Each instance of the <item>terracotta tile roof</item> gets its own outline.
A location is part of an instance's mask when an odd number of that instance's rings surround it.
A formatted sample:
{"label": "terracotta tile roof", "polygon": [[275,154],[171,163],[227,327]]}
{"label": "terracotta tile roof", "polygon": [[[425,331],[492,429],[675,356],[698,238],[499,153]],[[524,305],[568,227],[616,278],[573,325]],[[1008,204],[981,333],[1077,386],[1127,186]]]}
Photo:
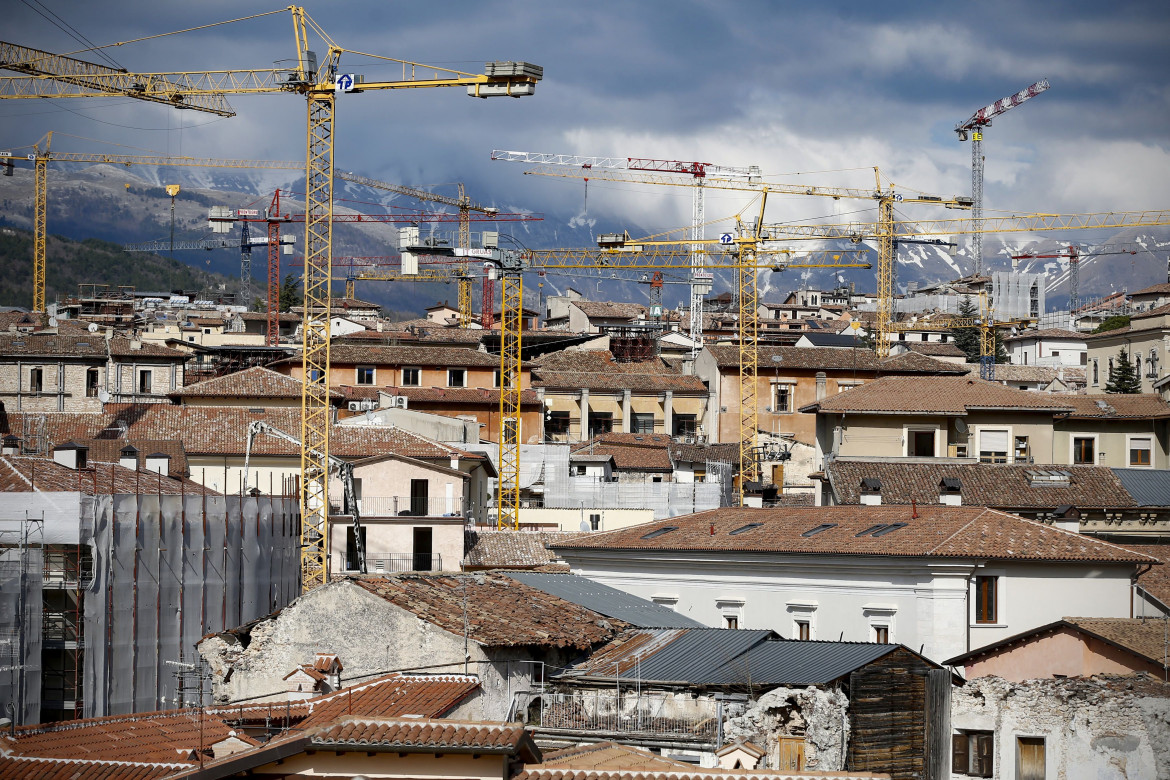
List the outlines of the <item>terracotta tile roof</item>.
{"label": "terracotta tile roof", "polygon": [[13,456],[0,456],[0,492],[15,493],[40,492],[81,492],[87,494],[115,494],[216,495],[220,493],[188,479],[177,477],[163,477],[153,472],[127,469],[112,463],[93,462],[85,469],[79,471],[60,464],[49,458]]}
{"label": "terracotta tile roof", "polygon": [[[1163,305],[1143,312],[1131,314],[1130,317],[1131,321],[1159,317],[1170,313],[1170,304]],[[1114,331],[1108,331],[1109,334]]]}
{"label": "terracotta tile roof", "polygon": [[137,456],[138,468],[145,468],[147,457],[156,454],[164,454],[169,456],[169,475],[174,476],[189,476],[187,459],[181,440],[139,440],[99,439],[90,439],[74,440],[78,444],[88,447],[88,462],[117,463],[121,460],[121,450],[129,444],[138,450]]}
{"label": "terracotta tile roof", "polygon": [[[168,394],[173,398],[187,399],[198,398],[301,398],[303,383],[299,380],[264,367],[253,367],[244,370],[195,383]],[[331,390],[330,396],[338,399],[342,397],[341,393]]]}
{"label": "terracotta tile roof", "polygon": [[777,770],[776,771],[703,769],[692,766],[686,770],[674,767],[648,768],[633,771],[614,768],[578,768],[574,766],[561,766],[527,765],[512,780],[888,780],[890,774],[859,771],[832,772]]}
{"label": "terracotta tile roof", "polygon": [[545,755],[541,768],[545,769],[558,768],[571,768],[575,770],[612,770],[626,772],[665,771],[692,770],[695,765],[670,759],[664,756],[653,753],[644,748],[612,742],[601,742],[591,744],[574,746]]}
{"label": "terracotta tile roof", "polygon": [[878,412],[962,415],[971,410],[988,409],[1050,412],[1054,414],[1072,410],[1071,396],[1060,396],[1020,390],[970,377],[885,377],[803,407],[799,411],[816,411],[842,413],[865,413]]}
{"label": "terracotta tile roof", "polygon": [[[306,717],[297,725],[301,728],[309,728],[330,723],[347,715],[378,718],[391,718],[403,716],[442,717],[480,688],[478,677],[462,675],[424,675],[395,673],[357,684],[349,684],[339,691],[308,700]],[[224,717],[230,719],[231,709],[224,709]]]}
{"label": "terracotta tile roof", "polygon": [[190,755],[202,746],[207,747],[230,736],[233,730],[224,720],[212,713],[195,710],[173,710],[158,712],[93,718],[16,728],[14,753],[24,757],[83,759],[105,761],[191,765]]}
{"label": "terracotta tile roof", "polygon": [[[34,333],[0,333],[0,355],[13,356],[75,357],[105,360],[107,356],[107,342],[102,334],[72,331],[67,334],[46,332]],[[140,342],[140,348],[132,348],[130,339],[116,335],[108,341],[109,355],[116,357],[160,358],[176,362],[185,362],[189,356],[183,352],[154,344]]]}
{"label": "terracotta tile roof", "polygon": [[[1060,378],[1058,369],[1053,367],[1030,365],[998,364],[995,368],[995,382],[1017,382],[1050,384]],[[1071,372],[1065,371],[1066,378],[1060,381],[1070,384],[1074,381]]]}
{"label": "terracotta tile roof", "polygon": [[1170,609],[1170,545],[1164,544],[1141,544],[1125,543],[1121,545],[1135,552],[1153,557],[1161,561],[1162,565],[1153,567],[1139,576],[1138,586]]}
{"label": "terracotta tile roof", "polygon": [[[266,408],[258,412],[242,407],[151,405],[142,406],[109,404],[106,408],[108,421],[125,421],[130,438],[181,440],[188,455],[244,455],[248,425],[254,420],[262,420],[281,430],[294,435],[300,430],[300,408]],[[333,425],[330,436],[330,453],[344,459],[358,459],[391,454],[425,460],[449,460],[452,455],[468,459],[480,457],[396,427]],[[284,441],[270,436],[257,437],[252,451],[257,455],[299,456],[299,449]]]}
{"label": "terracotta tile roof", "polygon": [[[254,321],[267,322],[269,315],[265,312],[241,312],[235,315],[246,321]],[[299,315],[285,312],[277,315],[279,322],[290,323],[297,323],[301,322],[303,318]]]}
{"label": "terracotta tile roof", "polygon": [[0,756],[0,776],[8,780],[154,780],[170,776],[192,765],[189,764],[162,763],[116,762],[72,759],[65,757],[53,758],[10,756]]}
{"label": "terracotta tile roof", "polygon": [[608,350],[584,350],[552,353],[533,360],[532,366],[534,387],[612,390],[624,389],[661,392],[669,390],[679,393],[706,394],[707,390],[698,376],[682,374],[679,370],[660,358],[639,362],[628,363],[615,361]]}
{"label": "terracotta tile roof", "polygon": [[[919,506],[915,519],[910,508],[902,506],[846,506],[809,508],[791,507],[776,509],[721,508],[614,531],[598,533],[553,545],[554,552],[582,549],[680,552],[685,551],[900,557],[952,558],[1001,560],[1065,561],[1137,564],[1150,562],[1151,558],[1112,544],[983,507]],[[881,524],[889,529],[881,535],[863,532]],[[757,522],[756,528],[732,536],[729,532]],[[830,523],[832,527],[805,537],[810,530]],[[648,534],[666,528],[676,529],[645,539]]]}
{"label": "terracotta tile roof", "polygon": [[704,463],[709,460],[738,464],[739,452],[739,443],[703,444],[689,444],[672,441],[669,446],[671,456],[675,463]]}
{"label": "terracotta tile roof", "polygon": [[477,347],[486,331],[479,329],[450,327],[419,319],[407,330],[406,323],[393,323],[393,330],[367,330],[337,337],[333,344],[344,344],[348,342],[396,344],[439,343]]}
{"label": "terracotta tile roof", "polygon": [[526,754],[528,760],[539,759],[540,753],[522,725],[500,723],[445,720],[385,719],[346,717],[311,734],[309,742],[314,747],[352,746],[357,747],[377,746],[383,748],[437,752],[449,749],[473,750],[484,753],[502,753],[508,755]]}
{"label": "terracotta tile roof", "polygon": [[579,536],[578,532],[545,532],[478,530],[468,532],[468,549],[462,564],[464,569],[504,568],[511,569],[528,569],[560,564],[567,570],[560,558],[547,549],[546,545]]}
{"label": "terracotta tile roof", "polygon": [[666,472],[673,472],[674,465],[670,455],[671,437],[660,434],[646,434],[613,433],[601,435],[575,446],[570,453],[570,461],[577,455],[612,455],[616,470]]}
{"label": "terracotta tile roof", "polygon": [[108,422],[106,416],[100,413],[83,413],[57,412],[40,414],[8,411],[0,411],[0,434],[13,434],[23,438],[26,424],[31,425],[38,422],[40,417],[44,419],[44,435],[51,442],[79,441],[99,437]]}
{"label": "terracotta tile roof", "polygon": [[482,574],[448,575],[406,574],[388,578],[362,577],[351,580],[357,585],[443,629],[461,635],[464,630],[464,597],[470,638],[484,647],[508,647],[537,646],[561,648],[588,649],[608,641],[626,626],[622,621],[613,620],[502,575]]}
{"label": "terracotta tile roof", "polygon": [[[966,505],[992,507],[1005,510],[1022,509],[1050,509],[1065,505],[1080,507],[1135,507],[1137,503],[1110,468],[1098,466],[1049,466],[1045,465],[875,461],[836,459],[825,464],[825,473],[840,504],[860,504],[861,479],[875,478],[880,480],[882,503],[904,505],[916,502],[920,505],[939,504],[940,482],[943,478],[959,480],[961,501]],[[1058,471],[1069,475],[1067,485],[1032,479],[1032,475],[1041,471]]]}
{"label": "terracotta tile roof", "polygon": [[[790,370],[844,370],[871,373],[944,373],[953,374],[966,372],[965,367],[933,360],[926,356],[909,353],[882,360],[871,350],[842,347],[817,347],[761,346],[758,350],[758,359],[761,375]],[[739,365],[738,347],[734,345],[716,345],[707,347],[721,369],[737,369]]]}
{"label": "terracotta tile roof", "polygon": [[635,303],[609,302],[599,302],[580,300],[571,303],[589,318],[624,319],[634,319],[645,314],[648,310],[644,305]]}
{"label": "terracotta tile roof", "polygon": [[1030,330],[1022,331],[1016,335],[1003,338],[1004,342],[1027,340],[1037,340],[1041,339],[1050,340],[1067,340],[1084,341],[1086,334],[1065,329],[1053,328],[1048,329]]}
{"label": "terracotta tile roof", "polygon": [[1122,647],[1159,664],[1163,663],[1166,650],[1166,625],[1164,620],[1132,618],[1102,618],[1064,617],[1065,621],[1081,629]]}
{"label": "terracotta tile roof", "polygon": [[1093,395],[1078,395],[1060,396],[1063,401],[1073,408],[1070,418],[1121,418],[1150,419],[1170,417],[1170,404],[1155,394],[1097,394]]}

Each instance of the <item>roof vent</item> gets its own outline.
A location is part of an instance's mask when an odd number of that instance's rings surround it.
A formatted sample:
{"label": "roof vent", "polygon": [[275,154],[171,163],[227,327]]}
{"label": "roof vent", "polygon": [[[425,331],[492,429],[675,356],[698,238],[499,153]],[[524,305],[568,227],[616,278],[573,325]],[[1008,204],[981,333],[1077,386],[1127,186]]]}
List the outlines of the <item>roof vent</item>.
{"label": "roof vent", "polygon": [[678,530],[678,526],[664,526],[648,533],[642,536],[641,539],[653,539],[673,531]]}
{"label": "roof vent", "polygon": [[1029,470],[1025,472],[1031,487],[1068,487],[1071,485],[1072,473],[1066,470],[1054,469],[1037,469],[1035,470]]}

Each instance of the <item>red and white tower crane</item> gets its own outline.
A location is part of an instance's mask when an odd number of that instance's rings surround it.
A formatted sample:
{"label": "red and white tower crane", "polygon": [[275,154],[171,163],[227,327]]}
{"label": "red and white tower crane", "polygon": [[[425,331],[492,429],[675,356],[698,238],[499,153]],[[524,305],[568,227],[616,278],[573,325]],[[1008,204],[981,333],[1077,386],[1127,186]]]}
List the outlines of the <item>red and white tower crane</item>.
{"label": "red and white tower crane", "polygon": [[1003,114],[1049,88],[1047,79],[1043,79],[1013,95],[1001,99],[976,111],[972,116],[954,127],[960,141],[972,140],[972,193],[973,203],[971,213],[972,226],[975,231],[972,235],[972,251],[974,258],[974,274],[981,275],[983,271],[983,235],[981,231],[983,215],[983,195],[984,157],[982,151],[982,142],[983,130],[991,125],[993,118]]}

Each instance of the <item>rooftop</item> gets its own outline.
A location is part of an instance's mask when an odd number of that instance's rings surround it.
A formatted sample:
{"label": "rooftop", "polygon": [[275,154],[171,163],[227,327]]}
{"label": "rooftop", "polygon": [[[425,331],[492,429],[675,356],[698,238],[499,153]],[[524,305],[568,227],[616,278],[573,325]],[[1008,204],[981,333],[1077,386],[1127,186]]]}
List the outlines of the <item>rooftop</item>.
{"label": "rooftop", "polygon": [[[758,350],[758,361],[761,374],[773,371],[804,370],[844,370],[883,374],[921,373],[936,374],[958,374],[967,373],[965,367],[932,359],[912,352],[880,360],[872,350],[840,347],[761,346]],[[707,347],[720,369],[736,369],[739,365],[739,347],[734,345],[716,345]]]}
{"label": "rooftop", "polygon": [[964,415],[970,411],[987,409],[1055,413],[1071,411],[1074,407],[1071,399],[1076,396],[1059,396],[1019,390],[971,377],[936,377],[885,377],[800,408],[801,412],[866,413],[882,412],[895,413]]}
{"label": "rooftop", "polygon": [[[301,398],[304,382],[264,367],[254,367],[195,383],[170,393],[170,397],[183,399],[202,398],[252,398],[261,399],[284,398]],[[341,394],[335,391],[330,391],[330,395],[335,398],[340,398]]]}
{"label": "rooftop", "polygon": [[638,628],[677,628],[702,627],[702,624],[669,608],[635,596],[577,574],[544,572],[508,572],[508,576],[527,585],[611,618],[615,618]]}
{"label": "rooftop", "polygon": [[1003,342],[1008,342],[1030,340],[1055,340],[1084,341],[1086,334],[1065,329],[1053,328],[1048,329],[1028,330],[1024,330],[1013,336],[1007,336],[1003,338]]}
{"label": "rooftop", "polygon": [[468,547],[462,566],[466,569],[504,568],[509,569],[528,569],[553,566],[567,568],[560,558],[546,548],[547,543],[575,537],[578,532],[549,532],[477,530],[468,532]]}
{"label": "rooftop", "polygon": [[534,360],[532,366],[534,387],[623,390],[627,389],[657,392],[670,391],[681,393],[706,394],[706,389],[699,377],[684,374],[659,357],[640,362],[616,362],[608,350],[568,350],[548,354]]}
{"label": "rooftop", "polygon": [[134,341],[117,335],[107,341],[102,334],[71,331],[67,333],[41,332],[29,333],[0,333],[0,355],[11,356],[61,357],[94,358],[104,361],[109,357],[122,358],[128,357],[164,359],[174,362],[184,362],[188,357],[185,352],[146,342]]}
{"label": "rooftop", "polygon": [[786,507],[774,509],[728,508],[716,509],[608,532],[595,533],[551,546],[564,554],[576,551],[695,552],[709,553],[823,555],[1115,563],[1133,565],[1151,563],[1154,559],[1123,547],[984,507],[919,506],[915,512],[906,506]]}
{"label": "rooftop", "polygon": [[86,469],[77,470],[58,463],[50,458],[19,456],[0,456],[0,493],[77,492],[88,494],[138,494],[142,493],[172,495],[220,495],[219,492],[182,477],[162,476],[154,472],[129,469],[110,462],[89,462]]}
{"label": "rooftop", "polygon": [[1072,407],[1071,418],[1107,418],[1153,419],[1170,417],[1170,404],[1162,400],[1157,394],[1104,394],[1060,396],[1061,401]]}
{"label": "rooftop", "polygon": [[1070,629],[1127,651],[1145,660],[1161,665],[1165,663],[1166,654],[1165,621],[1161,619],[1065,617],[1061,620],[1023,632],[966,653],[946,661],[946,665],[961,665],[1016,644],[1023,639],[1035,638],[1058,631]]}

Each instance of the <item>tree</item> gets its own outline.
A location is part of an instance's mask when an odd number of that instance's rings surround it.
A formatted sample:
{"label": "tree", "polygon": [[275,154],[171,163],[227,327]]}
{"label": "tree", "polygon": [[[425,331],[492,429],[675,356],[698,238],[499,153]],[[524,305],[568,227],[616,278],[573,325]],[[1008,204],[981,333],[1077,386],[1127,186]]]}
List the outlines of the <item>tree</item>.
{"label": "tree", "polygon": [[[958,327],[951,328],[954,344],[966,354],[967,362],[972,363],[979,362],[981,354],[980,337],[980,329],[978,325]],[[969,296],[965,296],[960,300],[956,317],[964,319],[978,321],[980,317],[980,312],[977,304]]]}
{"label": "tree", "polygon": [[1105,393],[1116,394],[1137,394],[1141,392],[1141,380],[1134,365],[1131,361],[1127,350],[1123,347],[1120,352],[1118,360],[1113,366],[1110,376],[1105,388]]}
{"label": "tree", "polygon": [[1098,325],[1093,332],[1095,334],[1128,327],[1130,323],[1130,315],[1116,315],[1107,318]]}
{"label": "tree", "polygon": [[285,277],[280,290],[279,303],[279,310],[286,313],[296,306],[300,306],[303,300],[300,290],[299,279],[292,274],[290,274]]}

